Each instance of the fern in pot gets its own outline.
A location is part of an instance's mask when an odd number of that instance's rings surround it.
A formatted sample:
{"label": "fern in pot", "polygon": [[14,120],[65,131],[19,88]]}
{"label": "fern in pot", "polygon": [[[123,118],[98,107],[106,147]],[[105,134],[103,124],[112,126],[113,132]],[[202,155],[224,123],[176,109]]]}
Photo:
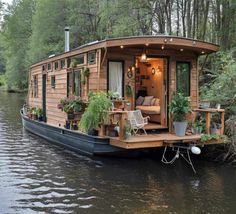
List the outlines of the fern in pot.
{"label": "fern in pot", "polygon": [[173,123],[175,132],[177,136],[184,136],[186,131],[187,125],[186,114],[189,112],[191,112],[190,103],[190,102],[187,96],[186,98],[182,93],[174,93],[170,104],[169,107],[169,111],[173,118]]}

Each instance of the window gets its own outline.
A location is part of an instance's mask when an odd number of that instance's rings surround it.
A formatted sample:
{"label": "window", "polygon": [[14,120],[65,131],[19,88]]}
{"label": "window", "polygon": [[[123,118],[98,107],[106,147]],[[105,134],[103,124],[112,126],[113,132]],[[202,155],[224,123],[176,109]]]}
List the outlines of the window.
{"label": "window", "polygon": [[190,63],[188,62],[177,62],[176,65],[176,88],[177,92],[181,92],[182,93],[186,96],[190,96]]}
{"label": "window", "polygon": [[74,74],[74,95],[79,96],[81,96],[81,70],[77,70],[79,71],[75,71]]}
{"label": "window", "polygon": [[76,70],[78,71],[71,72],[67,74],[67,96],[71,95],[80,96],[81,96],[81,70]]}
{"label": "window", "polygon": [[34,75],[33,77],[32,84],[32,97],[38,97],[38,75]]}
{"label": "window", "polygon": [[84,54],[82,55],[80,55],[76,57],[76,60],[78,65],[83,64],[84,64]]}
{"label": "window", "polygon": [[60,61],[60,67],[61,69],[65,68],[65,59],[61,60]]}
{"label": "window", "polygon": [[46,69],[46,65],[43,65],[42,67],[42,71],[45,71]]}
{"label": "window", "polygon": [[54,66],[55,70],[57,70],[59,66],[58,65],[58,61],[56,61],[55,63],[54,61]]}
{"label": "window", "polygon": [[54,88],[55,88],[56,84],[56,81],[55,76],[51,76],[51,87]]}
{"label": "window", "polygon": [[71,60],[69,57],[67,60],[67,68],[71,67],[70,66]]}
{"label": "window", "polygon": [[118,93],[120,98],[121,97],[123,96],[123,74],[124,76],[123,67],[123,63],[121,62],[109,61],[109,65],[108,74],[109,78],[108,83],[108,90],[114,92]]}
{"label": "window", "polygon": [[96,53],[94,50],[93,52],[89,52],[88,55],[88,64],[95,64],[96,62]]}
{"label": "window", "polygon": [[78,65],[83,65],[84,63],[84,54],[80,55],[79,55],[75,57],[71,58],[70,64],[71,65],[69,66],[74,68]]}
{"label": "window", "polygon": [[52,70],[52,66],[51,63],[48,63],[47,65],[47,69],[48,71]]}

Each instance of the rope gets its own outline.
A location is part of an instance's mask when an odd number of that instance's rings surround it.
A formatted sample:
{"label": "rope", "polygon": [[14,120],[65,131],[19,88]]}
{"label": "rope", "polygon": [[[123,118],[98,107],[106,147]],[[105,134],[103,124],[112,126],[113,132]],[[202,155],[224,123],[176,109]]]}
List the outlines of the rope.
{"label": "rope", "polygon": [[[187,147],[185,148],[176,146],[177,149],[176,152],[175,156],[169,161],[167,160],[165,156],[166,152],[168,146],[165,146],[165,147],[162,157],[161,161],[166,164],[172,164],[176,161],[175,160],[179,158],[180,155],[190,166],[191,164],[192,169],[196,175],[196,171],[192,162],[189,152],[189,147]],[[185,155],[180,151],[180,148],[185,149],[186,149],[187,157],[186,159]],[[174,146],[173,149],[175,148]]]}

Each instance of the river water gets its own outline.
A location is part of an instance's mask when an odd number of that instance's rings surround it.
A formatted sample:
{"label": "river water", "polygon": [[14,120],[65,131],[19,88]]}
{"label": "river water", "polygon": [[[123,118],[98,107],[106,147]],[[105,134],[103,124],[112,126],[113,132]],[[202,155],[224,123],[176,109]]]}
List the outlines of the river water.
{"label": "river water", "polygon": [[230,166],[201,160],[195,161],[195,166],[198,172],[195,176],[188,165],[180,161],[170,166],[163,165],[158,158],[146,158],[130,159],[95,157],[88,157],[74,154],[52,144],[24,130],[21,124],[19,110],[24,101],[24,96],[20,94],[9,94],[0,92],[0,214],[60,213],[135,213],[187,213],[236,213],[236,169]]}

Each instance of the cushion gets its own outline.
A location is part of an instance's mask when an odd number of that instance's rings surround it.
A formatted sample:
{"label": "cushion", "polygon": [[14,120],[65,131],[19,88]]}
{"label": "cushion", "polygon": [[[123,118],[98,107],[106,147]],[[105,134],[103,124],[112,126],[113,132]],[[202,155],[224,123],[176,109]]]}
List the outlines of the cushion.
{"label": "cushion", "polygon": [[153,106],[155,105],[156,99],[157,98],[153,98],[150,105]]}
{"label": "cushion", "polygon": [[151,104],[151,102],[153,98],[153,96],[146,96],[144,99],[144,101],[142,105],[145,106],[150,106]]}
{"label": "cushion", "polygon": [[160,99],[156,98],[154,105],[156,106],[160,106]]}
{"label": "cushion", "polygon": [[141,110],[142,113],[147,114],[153,115],[158,114],[160,114],[160,106],[136,106],[136,109]]}
{"label": "cushion", "polygon": [[144,101],[144,97],[140,96],[139,96],[136,101],[136,105],[142,105],[143,101]]}

